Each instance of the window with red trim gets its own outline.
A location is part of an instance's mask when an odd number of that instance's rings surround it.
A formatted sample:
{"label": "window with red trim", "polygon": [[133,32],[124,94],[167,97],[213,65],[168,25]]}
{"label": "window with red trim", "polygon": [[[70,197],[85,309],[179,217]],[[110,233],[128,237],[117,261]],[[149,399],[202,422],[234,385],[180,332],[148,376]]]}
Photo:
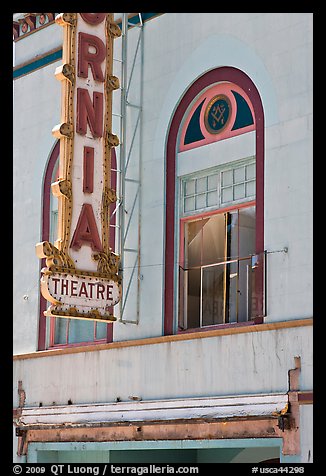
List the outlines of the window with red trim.
{"label": "window with red trim", "polygon": [[256,231],[255,192],[255,160],[251,159],[223,167],[208,174],[201,173],[181,180],[181,208],[180,233],[179,272],[179,300],[178,327],[179,331],[216,325],[249,322],[257,315],[255,276],[257,259],[255,251]]}
{"label": "window with red trim", "polygon": [[[194,82],[184,94],[171,120],[167,141],[166,158],[166,233],[165,256],[164,327],[165,335],[215,326],[244,325],[261,322],[265,312],[264,193],[264,114],[261,98],[255,85],[245,73],[235,67],[221,67],[206,72]],[[189,176],[180,176],[179,157],[191,149],[198,149],[186,157],[198,165]],[[213,161],[212,146],[220,140],[225,140],[222,148],[224,156],[219,155],[215,163],[207,164],[207,152]],[[253,155],[241,154],[241,145],[247,132],[252,132]],[[237,144],[236,154],[227,152],[228,146]],[[175,228],[179,220],[179,229],[177,235]],[[234,138],[242,134],[244,138]]]}
{"label": "window with red trim", "polygon": [[[73,319],[46,317],[42,314],[50,304],[40,295],[40,314],[39,337],[39,350],[43,350],[49,348],[103,343],[112,341],[113,335],[113,329],[111,324]],[[57,238],[58,204],[58,200],[51,192],[51,183],[57,180],[59,172],[59,142],[57,142],[50,156],[45,175],[43,189],[43,212],[42,241],[49,241],[54,244]],[[114,251],[115,247],[115,234],[116,216],[114,212],[115,208],[114,202],[110,207],[110,213],[111,217],[110,226],[110,246]],[[116,182],[117,178],[116,169],[116,157],[115,152],[113,149],[112,158],[111,178],[112,188],[116,190]],[[44,259],[41,267],[45,266]]]}

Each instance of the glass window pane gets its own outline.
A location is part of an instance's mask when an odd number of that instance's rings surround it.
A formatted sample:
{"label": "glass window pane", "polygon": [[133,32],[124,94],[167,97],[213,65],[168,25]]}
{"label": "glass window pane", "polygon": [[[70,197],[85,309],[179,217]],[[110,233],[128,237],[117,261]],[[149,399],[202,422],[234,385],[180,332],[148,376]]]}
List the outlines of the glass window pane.
{"label": "glass window pane", "polygon": [[190,180],[185,183],[185,195],[191,195],[195,193],[195,180]]}
{"label": "glass window pane", "polygon": [[244,167],[241,167],[234,169],[234,183],[239,183],[244,181],[245,179],[245,169]]}
{"label": "glass window pane", "polygon": [[209,218],[206,222],[203,228],[203,254],[202,261],[204,265],[214,263],[225,260],[225,253],[226,249],[225,238],[225,214],[219,214]]}
{"label": "glass window pane", "polygon": [[244,184],[234,185],[234,200],[240,199],[245,197],[245,186]]}
{"label": "glass window pane", "polygon": [[71,345],[73,343],[84,342],[92,342],[94,339],[94,321],[90,321],[75,319],[71,319],[69,327],[69,337],[68,341]]}
{"label": "glass window pane", "polygon": [[202,325],[205,326],[224,323],[225,299],[225,271],[226,265],[218,265],[213,267],[203,269],[202,300],[203,298],[202,307]]}
{"label": "glass window pane", "polygon": [[224,187],[228,185],[232,185],[233,181],[233,171],[231,170],[223,172],[222,173],[222,186]]}
{"label": "glass window pane", "polygon": [[200,269],[196,269],[194,270],[190,270],[186,272],[187,276],[187,288],[188,292],[187,297],[187,328],[196,328],[200,326]]}
{"label": "glass window pane", "polygon": [[69,322],[69,319],[63,318],[54,318],[55,320],[55,333],[54,344],[66,344],[67,326]]}
{"label": "glass window pane", "polygon": [[211,206],[219,204],[218,203],[218,195],[217,191],[207,192],[207,206]]}
{"label": "glass window pane", "polygon": [[178,315],[178,327],[182,330],[187,328],[186,316],[185,315],[186,310],[187,288],[187,283],[188,275],[186,270],[181,266],[179,266],[179,292]]}
{"label": "glass window pane", "polygon": [[206,208],[206,194],[201,194],[197,196],[196,197],[196,209]]}
{"label": "glass window pane", "polygon": [[[243,260],[239,261],[239,270],[238,287],[239,291],[238,296],[238,322],[243,322],[248,320],[250,312],[249,310],[250,302],[250,295],[248,291],[250,290],[250,283],[249,278],[250,280],[251,266],[251,258],[247,260]],[[249,284],[249,289],[247,288]]]}
{"label": "glass window pane", "polygon": [[227,249],[228,254],[227,258],[230,259],[238,258],[238,210],[231,212],[228,215],[228,223],[227,227],[228,235],[228,251]]}
{"label": "glass window pane", "polygon": [[265,316],[264,289],[264,275],[266,271],[265,268],[265,257],[264,253],[261,253],[252,257],[251,265],[251,280],[250,284],[251,288],[251,296],[249,313],[250,319],[260,316]]}
{"label": "glass window pane", "polygon": [[186,267],[189,268],[195,266],[199,266],[201,263],[201,257],[202,235],[202,228],[207,220],[198,220],[186,223],[185,232],[185,243],[186,247],[185,254],[185,259]]}
{"label": "glass window pane", "polygon": [[207,189],[207,177],[203,177],[196,180],[196,193],[205,192]]}
{"label": "glass window pane", "polygon": [[226,276],[227,284],[226,292],[227,298],[226,296],[227,304],[227,314],[226,321],[230,323],[237,322],[238,308],[238,291],[237,293],[238,287],[238,262],[232,262],[227,265],[227,278]]}
{"label": "glass window pane", "polygon": [[218,181],[218,176],[219,175],[216,174],[208,176],[208,190],[215,190],[217,189]]}
{"label": "glass window pane", "polygon": [[96,322],[96,339],[106,339],[107,337],[107,323],[101,322]]}
{"label": "glass window pane", "polygon": [[246,183],[246,197],[253,196],[255,195],[256,182],[255,181],[251,181]]}
{"label": "glass window pane", "polygon": [[58,219],[58,210],[56,210],[51,212],[50,234],[50,242],[53,243],[57,240]]}
{"label": "glass window pane", "polygon": [[247,166],[246,167],[246,180],[254,179],[256,175],[256,166],[254,163]]}
{"label": "glass window pane", "polygon": [[250,207],[239,210],[239,253],[240,257],[245,257],[255,253],[256,222],[255,207]]}
{"label": "glass window pane", "polygon": [[193,211],[195,208],[195,201],[194,197],[189,197],[184,200],[184,211],[186,212]]}
{"label": "glass window pane", "polygon": [[233,200],[233,187],[228,187],[224,189],[222,189],[222,203],[228,202]]}

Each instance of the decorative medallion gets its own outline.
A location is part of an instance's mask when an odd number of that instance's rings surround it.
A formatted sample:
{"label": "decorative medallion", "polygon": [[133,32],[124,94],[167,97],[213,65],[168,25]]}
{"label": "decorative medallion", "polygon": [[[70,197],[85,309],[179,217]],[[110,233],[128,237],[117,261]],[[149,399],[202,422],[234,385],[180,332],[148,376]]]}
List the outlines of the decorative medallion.
{"label": "decorative medallion", "polygon": [[212,134],[218,134],[225,129],[231,116],[231,103],[228,97],[224,95],[220,94],[211,99],[208,104],[205,111],[204,120],[206,129]]}

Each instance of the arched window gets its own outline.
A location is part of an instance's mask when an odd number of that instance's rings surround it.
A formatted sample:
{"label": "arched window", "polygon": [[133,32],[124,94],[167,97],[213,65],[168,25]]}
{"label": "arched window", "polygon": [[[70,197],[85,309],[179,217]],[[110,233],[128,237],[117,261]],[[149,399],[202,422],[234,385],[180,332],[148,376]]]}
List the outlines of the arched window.
{"label": "arched window", "polygon": [[[40,310],[38,350],[42,350],[49,348],[88,344],[94,344],[108,342],[112,342],[113,336],[113,329],[112,324],[103,323],[94,321],[88,321],[73,319],[45,317],[43,313],[47,308],[49,304],[40,293]],[[45,173],[43,186],[42,236],[41,241],[49,241],[53,244],[57,237],[57,228],[58,200],[52,195],[51,186],[58,176],[60,143],[57,141],[50,155]],[[115,208],[114,202],[110,207],[110,213],[111,217],[110,224],[111,229],[110,236],[110,247],[115,250],[115,234],[116,216],[114,212]],[[116,190],[117,173],[116,168],[116,155],[114,149],[112,149],[111,174],[111,187]],[[41,268],[46,266],[45,259],[41,259]]]}
{"label": "arched window", "polygon": [[164,335],[221,325],[244,325],[261,322],[264,315],[264,192],[264,117],[262,103],[256,87],[246,74],[234,67],[222,67],[207,72],[191,85],[182,98],[173,116],[168,135],[166,154],[166,211],[164,329]]}

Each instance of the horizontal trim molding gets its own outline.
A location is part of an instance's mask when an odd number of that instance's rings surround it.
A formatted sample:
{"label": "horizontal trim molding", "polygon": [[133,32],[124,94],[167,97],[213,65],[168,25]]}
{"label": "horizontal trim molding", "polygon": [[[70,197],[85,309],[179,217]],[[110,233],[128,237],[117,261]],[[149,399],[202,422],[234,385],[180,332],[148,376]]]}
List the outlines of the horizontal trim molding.
{"label": "horizontal trim molding", "polygon": [[249,418],[277,418],[288,411],[288,394],[260,394],[239,396],[179,399],[154,401],[125,402],[101,404],[87,404],[29,408],[23,408],[15,423],[23,429],[43,428],[67,426],[71,427],[84,425],[99,426],[138,422],[153,422],[195,420],[217,420]]}
{"label": "horizontal trim molding", "polygon": [[27,62],[21,65],[16,66],[13,70],[13,79],[16,79],[30,73],[61,59],[62,57],[62,48],[60,48],[53,50],[50,52],[40,56],[30,62]]}
{"label": "horizontal trim molding", "polygon": [[143,339],[89,345],[77,347],[69,347],[62,349],[51,349],[43,351],[19,354],[13,356],[13,361],[20,360],[31,359],[79,353],[99,351],[119,348],[159,344],[196,339],[203,339],[222,336],[247,333],[271,331],[290,328],[312,326],[313,324],[313,318],[301,319],[251,325],[252,326],[237,326],[206,331],[188,333],[173,335],[155,337]]}

